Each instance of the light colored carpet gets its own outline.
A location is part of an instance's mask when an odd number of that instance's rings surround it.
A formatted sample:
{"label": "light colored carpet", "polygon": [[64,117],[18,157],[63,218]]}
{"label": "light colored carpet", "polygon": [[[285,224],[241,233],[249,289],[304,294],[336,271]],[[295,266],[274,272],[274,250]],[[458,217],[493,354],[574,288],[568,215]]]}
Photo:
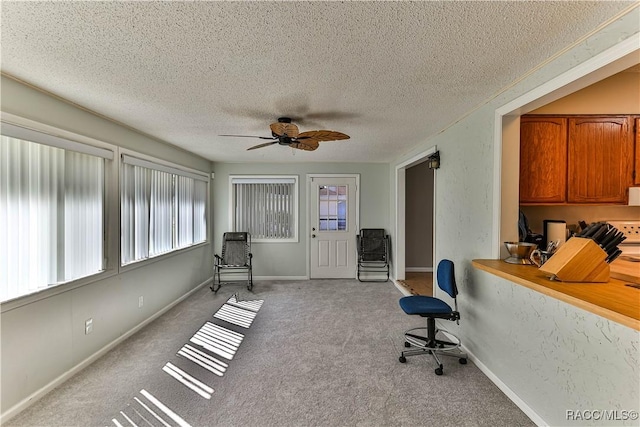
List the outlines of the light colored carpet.
{"label": "light colored carpet", "polygon": [[[369,426],[430,425],[453,426],[528,426],[533,424],[474,364],[460,365],[456,359],[444,359],[444,376],[435,376],[433,359],[420,356],[409,358],[406,364],[398,363],[398,356],[403,347],[402,332],[409,328],[422,325],[422,318],[405,315],[397,304],[401,294],[392,283],[362,283],[355,280],[315,280],[296,282],[257,282],[252,293],[239,286],[224,286],[215,296],[207,287],[200,290],[9,422],[5,426],[114,426],[116,422],[127,425],[121,411],[139,426],[164,425],[144,411],[139,401],[153,407],[141,391],[148,393],[176,414],[174,419],[156,410],[168,425],[178,425],[180,420],[191,426]],[[244,335],[224,375],[219,376],[176,354],[208,321]],[[241,299],[265,300],[250,327],[245,329],[213,317],[233,293],[239,291]],[[210,399],[204,398],[161,370],[168,362],[214,390]]]}

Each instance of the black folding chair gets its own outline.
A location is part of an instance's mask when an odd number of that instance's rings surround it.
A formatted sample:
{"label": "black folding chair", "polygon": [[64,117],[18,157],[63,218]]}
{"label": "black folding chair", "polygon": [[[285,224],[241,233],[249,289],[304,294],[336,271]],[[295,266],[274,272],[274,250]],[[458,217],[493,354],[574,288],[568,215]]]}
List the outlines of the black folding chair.
{"label": "black folding chair", "polygon": [[[223,236],[223,242],[221,255],[215,254],[214,271],[213,283],[210,288],[215,293],[218,291],[223,283],[246,282],[248,290],[252,290],[253,285],[252,276],[252,259],[250,234],[246,232],[226,232]],[[222,273],[227,274],[235,278],[235,279],[222,282]],[[239,275],[243,276],[243,279],[236,279]],[[246,281],[244,278],[246,274]]]}
{"label": "black folding chair", "polygon": [[[375,282],[379,281],[386,282],[389,278],[389,236],[385,234],[385,229],[361,229],[357,239],[358,262],[357,263],[357,277],[360,282]],[[371,277],[369,273],[386,275],[385,279],[372,279],[374,278],[364,279],[360,278],[362,273],[367,273],[362,276]]]}

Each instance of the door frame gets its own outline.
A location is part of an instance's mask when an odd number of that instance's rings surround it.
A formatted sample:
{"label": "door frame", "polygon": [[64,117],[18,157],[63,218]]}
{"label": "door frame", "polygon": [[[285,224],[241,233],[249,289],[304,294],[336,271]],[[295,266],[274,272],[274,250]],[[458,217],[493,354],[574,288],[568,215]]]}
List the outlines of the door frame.
{"label": "door frame", "polygon": [[[396,182],[395,203],[396,210],[395,225],[395,244],[392,244],[392,258],[393,262],[392,277],[395,281],[406,279],[406,231],[405,227],[406,199],[406,169],[426,161],[428,156],[437,151],[437,146],[434,146],[397,165],[395,169]],[[433,206],[433,224],[434,228],[433,241],[433,260],[432,264],[435,269],[436,245],[435,231],[436,219],[435,215],[436,211],[437,173],[434,173]]]}
{"label": "door frame", "polygon": [[[354,178],[356,182],[355,197],[355,213],[356,235],[360,226],[360,174],[354,173],[355,174],[341,173],[334,174],[322,173],[308,173],[306,176],[306,225],[305,236],[307,240],[306,249],[306,274],[307,278],[310,278],[311,262],[311,245],[313,242],[311,238],[311,224],[312,214],[310,209],[311,201],[311,182],[313,178]],[[354,278],[356,277],[356,273],[354,271]]]}

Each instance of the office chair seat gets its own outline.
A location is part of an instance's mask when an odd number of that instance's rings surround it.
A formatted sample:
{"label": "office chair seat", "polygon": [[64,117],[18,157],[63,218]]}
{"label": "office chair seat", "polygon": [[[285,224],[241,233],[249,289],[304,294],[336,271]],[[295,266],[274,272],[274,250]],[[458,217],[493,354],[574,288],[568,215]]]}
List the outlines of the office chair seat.
{"label": "office chair seat", "polygon": [[400,299],[399,303],[404,312],[409,315],[419,315],[426,317],[425,313],[432,314],[449,314],[453,312],[453,309],[445,302],[436,298],[425,296],[409,296]]}

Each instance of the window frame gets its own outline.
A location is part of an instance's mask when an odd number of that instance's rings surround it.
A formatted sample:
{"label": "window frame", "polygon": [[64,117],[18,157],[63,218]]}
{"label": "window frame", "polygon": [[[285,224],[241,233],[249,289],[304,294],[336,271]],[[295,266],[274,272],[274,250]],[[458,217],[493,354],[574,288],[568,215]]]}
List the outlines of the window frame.
{"label": "window frame", "polygon": [[103,216],[103,270],[89,275],[65,282],[53,284],[45,288],[0,302],[0,312],[3,313],[32,303],[118,274],[119,244],[119,204],[110,202],[119,192],[118,185],[119,167],[117,146],[92,138],[71,132],[12,114],[3,111],[1,118],[2,134],[16,138],[45,145],[58,147],[67,150],[82,152],[89,154],[102,152],[108,155],[104,159]]}
{"label": "window frame", "polygon": [[[118,154],[117,162],[119,167],[118,174],[120,181],[118,187],[117,202],[118,234],[118,255],[117,260],[119,272],[126,272],[179,254],[193,250],[206,245],[210,244],[210,232],[211,228],[210,211],[211,198],[210,195],[211,182],[209,173],[198,170],[164,160],[132,150],[124,148],[120,148]],[[139,166],[145,167],[184,176],[203,180],[206,184],[205,217],[205,240],[186,246],[173,248],[172,250],[149,256],[145,258],[133,261],[123,264],[121,251],[122,239],[121,231],[122,225],[122,188],[123,182],[122,178],[124,157],[135,158]]]}
{"label": "window frame", "polygon": [[252,243],[299,243],[299,223],[300,225],[299,214],[300,210],[299,205],[300,196],[299,175],[244,175],[229,175],[229,199],[228,220],[229,230],[235,230],[235,219],[236,213],[235,202],[234,180],[250,180],[263,181],[264,184],[274,183],[278,180],[289,179],[293,179],[294,188],[292,192],[294,199],[292,203],[293,209],[293,225],[292,227],[293,237],[287,238],[255,238],[252,234],[251,239]]}

